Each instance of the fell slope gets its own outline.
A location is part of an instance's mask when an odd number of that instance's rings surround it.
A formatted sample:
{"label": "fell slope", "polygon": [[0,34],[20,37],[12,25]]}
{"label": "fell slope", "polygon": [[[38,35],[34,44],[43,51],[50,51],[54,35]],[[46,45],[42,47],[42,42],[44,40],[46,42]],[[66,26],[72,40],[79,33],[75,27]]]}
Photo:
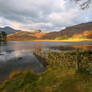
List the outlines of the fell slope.
{"label": "fell slope", "polygon": [[8,40],[19,41],[27,41],[32,40],[41,39],[43,36],[44,35],[46,34],[42,32],[30,32],[26,31],[22,31],[20,32],[16,32],[18,33],[8,35]]}
{"label": "fell slope", "polygon": [[92,22],[88,22],[90,23],[84,23],[77,25],[69,27],[68,27],[65,29],[58,32],[56,32],[44,33],[39,30],[33,31],[35,32],[31,32],[23,31],[19,32],[9,35],[8,36],[8,40],[18,40],[16,41],[20,40],[18,41],[25,40],[60,40],[75,39],[92,39]]}

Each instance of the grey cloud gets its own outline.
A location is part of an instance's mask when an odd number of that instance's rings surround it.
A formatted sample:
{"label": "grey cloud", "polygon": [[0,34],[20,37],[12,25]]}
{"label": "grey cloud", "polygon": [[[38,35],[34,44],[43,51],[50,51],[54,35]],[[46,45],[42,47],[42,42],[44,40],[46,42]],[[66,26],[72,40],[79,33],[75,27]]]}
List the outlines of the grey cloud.
{"label": "grey cloud", "polygon": [[[28,29],[42,29],[44,31],[48,30],[50,31],[55,30],[59,30],[63,28],[64,27],[70,26],[74,24],[78,24],[79,23],[87,21],[83,19],[88,16],[86,15],[78,8],[78,7],[73,4],[70,4],[72,3],[68,1],[70,0],[0,0],[0,18],[2,18],[2,20],[1,19],[0,24],[4,26],[5,25],[9,23],[9,25],[13,25],[11,24],[15,22],[18,23],[20,23],[21,24],[19,28]],[[89,12],[91,11],[91,8],[88,13],[89,15],[88,17],[90,17],[90,16]],[[5,22],[3,22],[4,19]],[[82,15],[84,14],[84,16]],[[5,23],[6,22],[8,23]]]}

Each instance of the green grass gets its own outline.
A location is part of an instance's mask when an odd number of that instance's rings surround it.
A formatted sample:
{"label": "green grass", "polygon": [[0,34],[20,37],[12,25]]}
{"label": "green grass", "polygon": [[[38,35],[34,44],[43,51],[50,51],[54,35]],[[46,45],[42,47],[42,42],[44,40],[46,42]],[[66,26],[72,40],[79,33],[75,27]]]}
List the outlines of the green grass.
{"label": "green grass", "polygon": [[[47,66],[47,70],[44,72],[40,74],[36,74],[30,71],[21,72],[13,73],[10,75],[10,80],[6,81],[1,85],[0,86],[0,92],[92,92],[92,74],[91,76],[88,72],[80,71],[75,71],[77,70],[73,68],[75,67],[69,68],[71,67],[63,67],[62,64],[56,63],[57,64],[53,63],[48,63],[49,65]],[[47,53],[49,54],[48,62],[54,62],[52,61],[56,62],[56,61],[58,62],[63,60],[64,59],[64,60],[69,61],[71,60],[72,62],[72,58],[71,58],[72,56],[74,60],[76,53],[75,55],[75,51],[73,52],[68,52],[70,51],[62,53],[51,52]],[[92,51],[81,51],[76,54],[79,54],[77,55],[82,57],[81,60],[82,61],[91,60],[92,54],[91,56],[92,52],[91,54]],[[84,65],[86,64],[84,63],[83,63]],[[85,57],[86,59],[83,58]],[[65,57],[65,59],[63,58]],[[74,57],[73,56],[74,54]]]}
{"label": "green grass", "polygon": [[39,75],[35,75],[35,74],[29,71],[24,72],[24,73],[19,75],[8,81],[4,83],[0,86],[0,92],[92,92],[92,76],[88,74],[84,73],[75,72],[74,70],[70,69],[66,69],[59,66],[55,66],[51,67],[48,67],[48,70],[45,72]]}

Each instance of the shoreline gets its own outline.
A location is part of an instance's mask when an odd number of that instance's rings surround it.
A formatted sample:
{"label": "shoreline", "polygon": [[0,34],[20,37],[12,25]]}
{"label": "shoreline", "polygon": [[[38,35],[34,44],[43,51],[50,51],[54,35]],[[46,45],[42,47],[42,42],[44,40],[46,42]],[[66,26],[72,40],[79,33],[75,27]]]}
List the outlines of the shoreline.
{"label": "shoreline", "polygon": [[89,40],[6,40],[9,41],[27,41],[40,42],[44,42],[42,41],[47,42],[92,42],[92,39],[87,39]]}
{"label": "shoreline", "polygon": [[31,40],[34,41],[41,41],[54,42],[92,42],[92,40],[79,40],[81,41],[77,40]]}

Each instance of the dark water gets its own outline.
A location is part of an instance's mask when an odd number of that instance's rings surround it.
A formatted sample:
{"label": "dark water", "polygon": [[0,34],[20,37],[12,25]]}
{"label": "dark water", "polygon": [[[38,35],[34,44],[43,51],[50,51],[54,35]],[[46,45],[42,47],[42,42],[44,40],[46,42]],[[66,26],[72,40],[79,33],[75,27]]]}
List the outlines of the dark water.
{"label": "dark water", "polygon": [[62,50],[71,50],[79,48],[79,49],[83,49],[87,50],[92,49],[92,42],[74,42],[76,43],[70,42],[72,43],[68,42],[15,42],[17,41],[14,42],[0,43],[0,81],[7,79],[7,76],[12,72],[20,70],[29,70],[29,69],[37,73],[39,73],[45,71],[45,68],[43,66],[37,59],[34,55],[33,52],[35,49],[40,47],[41,48],[44,50],[45,50],[49,49],[53,51]]}

